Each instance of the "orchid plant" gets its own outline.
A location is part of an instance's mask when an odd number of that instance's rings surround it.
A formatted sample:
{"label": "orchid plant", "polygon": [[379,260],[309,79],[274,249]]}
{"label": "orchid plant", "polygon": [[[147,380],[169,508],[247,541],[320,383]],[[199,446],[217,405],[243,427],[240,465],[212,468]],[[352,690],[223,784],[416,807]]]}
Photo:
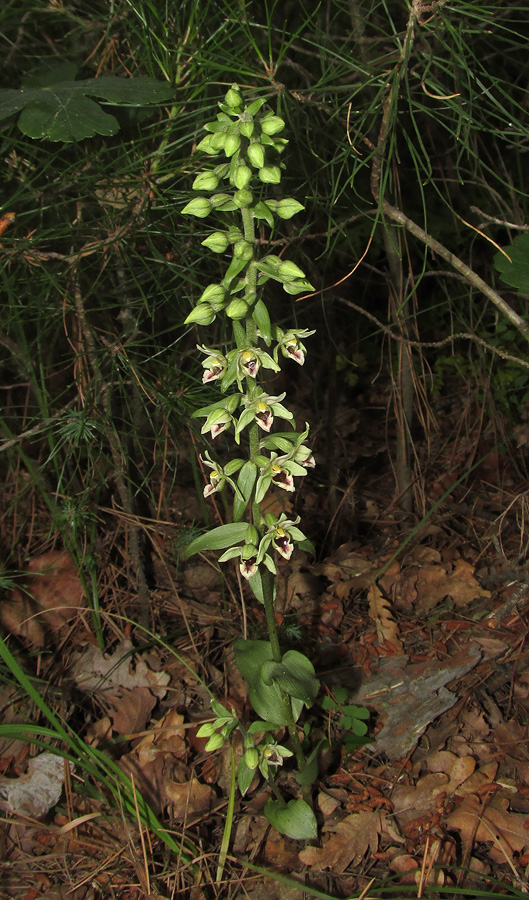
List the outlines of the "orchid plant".
{"label": "orchid plant", "polygon": [[[204,219],[211,215],[223,219],[222,230],[213,230],[201,244],[218,255],[232,250],[222,282],[206,286],[185,323],[208,327],[221,313],[231,321],[234,347],[224,352],[201,344],[203,383],[218,382],[221,398],[193,414],[205,420],[201,431],[212,439],[232,428],[236,446],[246,448],[246,454],[220,463],[207,451],[202,460],[210,478],[204,488],[205,498],[229,488],[233,494],[232,520],[203,534],[188,545],[186,556],[206,550],[223,550],[218,562],[236,560],[241,574],[265,609],[268,641],[237,639],[234,647],[236,663],[249,688],[249,699],[259,718],[246,729],[234,714],[215,701],[211,703],[216,719],[201,726],[198,733],[209,738],[205,750],[220,748],[236,728],[242,733],[244,750],[237,768],[238,786],[244,797],[259,772],[270,784],[273,795],[264,807],[268,820],[281,832],[302,840],[316,836],[316,821],[310,800],[310,785],[317,774],[317,746],[307,756],[297,723],[304,707],[311,707],[320,688],[311,660],[296,650],[281,651],[274,608],[277,556],[289,560],[295,547],[314,549],[298,526],[299,518],[261,512],[267,494],[273,486],[289,492],[316,462],[306,442],[309,428],[297,433],[292,413],[283,403],[286,394],[270,395],[259,382],[262,370],[280,371],[284,359],[304,365],[306,352],[304,340],[315,332],[293,328],[286,331],[271,322],[261,288],[272,279],[291,295],[314,290],[303,271],[293,262],[272,254],[259,255],[255,224],[263,223],[273,229],[276,218],[287,220],[305,208],[296,199],[272,199],[266,188],[280,184],[282,164],[278,161],[288,142],[280,136],[286,123],[265,107],[262,98],[246,103],[237,84],[228,89],[215,122],[205,124],[206,135],[196,148],[208,157],[208,166],[193,179],[194,198],[182,209],[182,214]],[[285,759],[296,757],[301,796],[285,801],[273,777]],[[290,431],[273,431],[277,419],[289,424]],[[281,744],[283,734],[289,746]]]}

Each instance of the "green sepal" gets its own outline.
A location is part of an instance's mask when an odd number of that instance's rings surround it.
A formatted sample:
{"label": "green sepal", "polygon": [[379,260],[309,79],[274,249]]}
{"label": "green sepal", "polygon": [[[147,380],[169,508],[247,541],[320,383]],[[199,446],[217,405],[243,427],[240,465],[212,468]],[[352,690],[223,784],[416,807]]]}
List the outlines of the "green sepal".
{"label": "green sepal", "polygon": [[262,680],[267,685],[278,684],[289,696],[294,697],[304,702],[308,707],[312,705],[318,693],[320,684],[315,675],[314,667],[309,659],[299,651],[289,650],[283,655],[281,664],[273,661],[263,664],[261,671]]}
{"label": "green sepal", "polygon": [[241,493],[241,498],[235,494],[233,508],[233,517],[235,522],[239,522],[250,501],[257,476],[257,467],[252,460],[247,460],[241,469],[237,482],[237,486]]}
{"label": "green sepal", "polygon": [[[212,208],[218,211],[224,212],[233,211],[238,208],[232,197],[226,193],[218,193],[211,196],[209,200]],[[206,199],[204,198],[196,198],[199,199]]]}
{"label": "green sepal", "polygon": [[252,317],[258,328],[261,335],[267,346],[270,346],[272,339],[272,328],[270,318],[267,307],[263,300],[259,299],[255,304],[252,310]]}
{"label": "green sepal", "polygon": [[252,533],[256,530],[248,523],[242,523],[238,522],[219,526],[201,535],[190,543],[185,550],[185,557],[186,559],[198,552],[223,549],[242,542],[249,542],[250,538],[250,528]]}
{"label": "green sepal", "polygon": [[278,800],[269,799],[264,808],[264,813],[269,822],[278,832],[296,840],[312,840],[317,838],[317,821],[313,811],[307,802],[301,799],[294,799],[285,804]]}

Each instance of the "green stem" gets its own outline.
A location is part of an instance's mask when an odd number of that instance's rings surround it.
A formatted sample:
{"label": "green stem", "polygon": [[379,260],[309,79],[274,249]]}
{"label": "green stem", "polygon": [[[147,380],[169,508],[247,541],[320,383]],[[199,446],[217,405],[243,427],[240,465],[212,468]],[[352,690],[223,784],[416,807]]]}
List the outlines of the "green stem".
{"label": "green stem", "polygon": [[[274,576],[263,566],[262,580],[264,605],[268,634],[274,661],[280,664],[282,657],[275,614],[274,595]],[[305,756],[298,736],[293,714],[291,698],[282,690],[282,694],[290,741],[297,760],[298,771],[302,771],[306,764]],[[251,307],[255,301],[257,288],[257,269],[255,259],[249,263],[246,273],[245,299]],[[255,225],[252,211],[248,209],[241,209],[244,239],[255,246]],[[250,459],[256,462],[259,451],[259,426],[254,422],[248,427]],[[257,327],[251,314],[248,314],[245,321],[248,348],[255,346],[257,339]],[[262,538],[261,511],[259,505],[255,500],[255,488],[252,503],[252,521]],[[246,377],[247,394],[250,399],[254,397],[258,388],[254,379]],[[304,799],[310,803],[310,788],[303,788]],[[271,782],[274,793],[280,798],[275,785]]]}

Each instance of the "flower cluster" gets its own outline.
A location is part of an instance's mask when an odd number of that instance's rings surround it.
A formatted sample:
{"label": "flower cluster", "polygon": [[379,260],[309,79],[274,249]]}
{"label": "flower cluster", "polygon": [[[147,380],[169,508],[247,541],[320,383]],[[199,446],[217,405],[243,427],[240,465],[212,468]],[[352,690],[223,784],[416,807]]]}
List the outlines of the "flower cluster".
{"label": "flower cluster", "polygon": [[[213,213],[217,220],[215,228],[201,243],[217,255],[231,251],[223,279],[204,288],[185,323],[209,326],[221,311],[232,320],[236,347],[226,350],[204,345],[197,345],[204,357],[202,383],[218,382],[222,398],[195,411],[194,416],[203,418],[202,432],[214,439],[231,428],[238,445],[247,429],[251,448],[250,460],[236,459],[222,465],[205,453],[202,462],[211,471],[203,493],[206,498],[230,486],[234,494],[234,520],[239,523],[249,507],[252,526],[245,534],[243,544],[236,540],[228,547],[222,532],[213,538],[211,545],[223,550],[220,562],[237,558],[242,576],[251,580],[261,565],[275,574],[274,552],[288,561],[296,544],[308,542],[294,520],[262,516],[259,506],[272,486],[293,493],[297,476],[302,478],[314,463],[312,452],[304,443],[309,430],[274,433],[274,422],[282,419],[296,429],[292,413],[284,406],[285,393],[270,394],[258,383],[261,371],[279,372],[283,358],[304,365],[306,353],[304,340],[314,333],[306,329],[293,328],[286,330],[272,324],[260,290],[269,280],[280,284],[288,295],[315,290],[297,264],[274,254],[256,255],[255,225],[263,222],[273,228],[275,218],[289,219],[304,207],[293,199],[278,200],[268,195],[267,187],[281,182],[280,157],[288,141],[279,136],[285,125],[281,117],[263,109],[265,101],[258,99],[245,105],[239,87],[233,85],[225,96],[216,120],[205,125],[206,135],[197,146],[212,162],[195,176],[192,188],[197,194],[181,212],[204,220]],[[229,218],[223,229],[219,228],[219,218]],[[199,547],[206,548],[203,536]]]}

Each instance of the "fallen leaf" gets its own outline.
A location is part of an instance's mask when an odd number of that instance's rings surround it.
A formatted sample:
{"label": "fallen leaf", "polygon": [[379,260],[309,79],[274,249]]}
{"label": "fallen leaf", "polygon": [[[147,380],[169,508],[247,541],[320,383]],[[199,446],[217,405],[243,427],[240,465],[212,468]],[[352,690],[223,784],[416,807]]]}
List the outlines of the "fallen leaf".
{"label": "fallen leaf", "polygon": [[299,858],[302,863],[317,870],[329,869],[334,873],[343,874],[349,865],[359,865],[367,852],[374,853],[378,848],[378,836],[381,829],[381,814],[377,812],[367,811],[347,816],[344,820],[332,828],[334,832],[321,848],[310,846],[299,853]]}
{"label": "fallen leaf", "polygon": [[172,805],[172,814],[177,821],[182,821],[191,817],[202,816],[211,810],[216,799],[215,791],[208,785],[200,783],[195,777],[188,782],[181,783],[174,781],[166,782],[165,789],[168,800]]}
{"label": "fallen leaf", "polygon": [[378,643],[383,644],[388,642],[394,646],[397,653],[403,653],[403,646],[399,636],[398,627],[391,611],[389,603],[384,597],[381,591],[377,585],[372,584],[367,591],[367,597],[369,601],[369,614],[376,624]]}
{"label": "fallen leaf", "polygon": [[521,853],[529,844],[529,816],[516,813],[508,812],[509,800],[496,794],[485,807],[476,795],[468,794],[463,800],[460,806],[446,817],[446,827],[459,830],[464,852],[470,854],[474,842],[492,843],[488,854],[495,863],[513,863],[513,853]]}
{"label": "fallen leaf", "polygon": [[53,636],[75,617],[80,607],[84,606],[84,590],[78,575],[77,568],[69,551],[52,551],[29,561],[23,583],[23,589],[14,588],[3,602],[0,611],[1,620],[6,630],[26,639],[38,647],[44,646],[48,634]]}

